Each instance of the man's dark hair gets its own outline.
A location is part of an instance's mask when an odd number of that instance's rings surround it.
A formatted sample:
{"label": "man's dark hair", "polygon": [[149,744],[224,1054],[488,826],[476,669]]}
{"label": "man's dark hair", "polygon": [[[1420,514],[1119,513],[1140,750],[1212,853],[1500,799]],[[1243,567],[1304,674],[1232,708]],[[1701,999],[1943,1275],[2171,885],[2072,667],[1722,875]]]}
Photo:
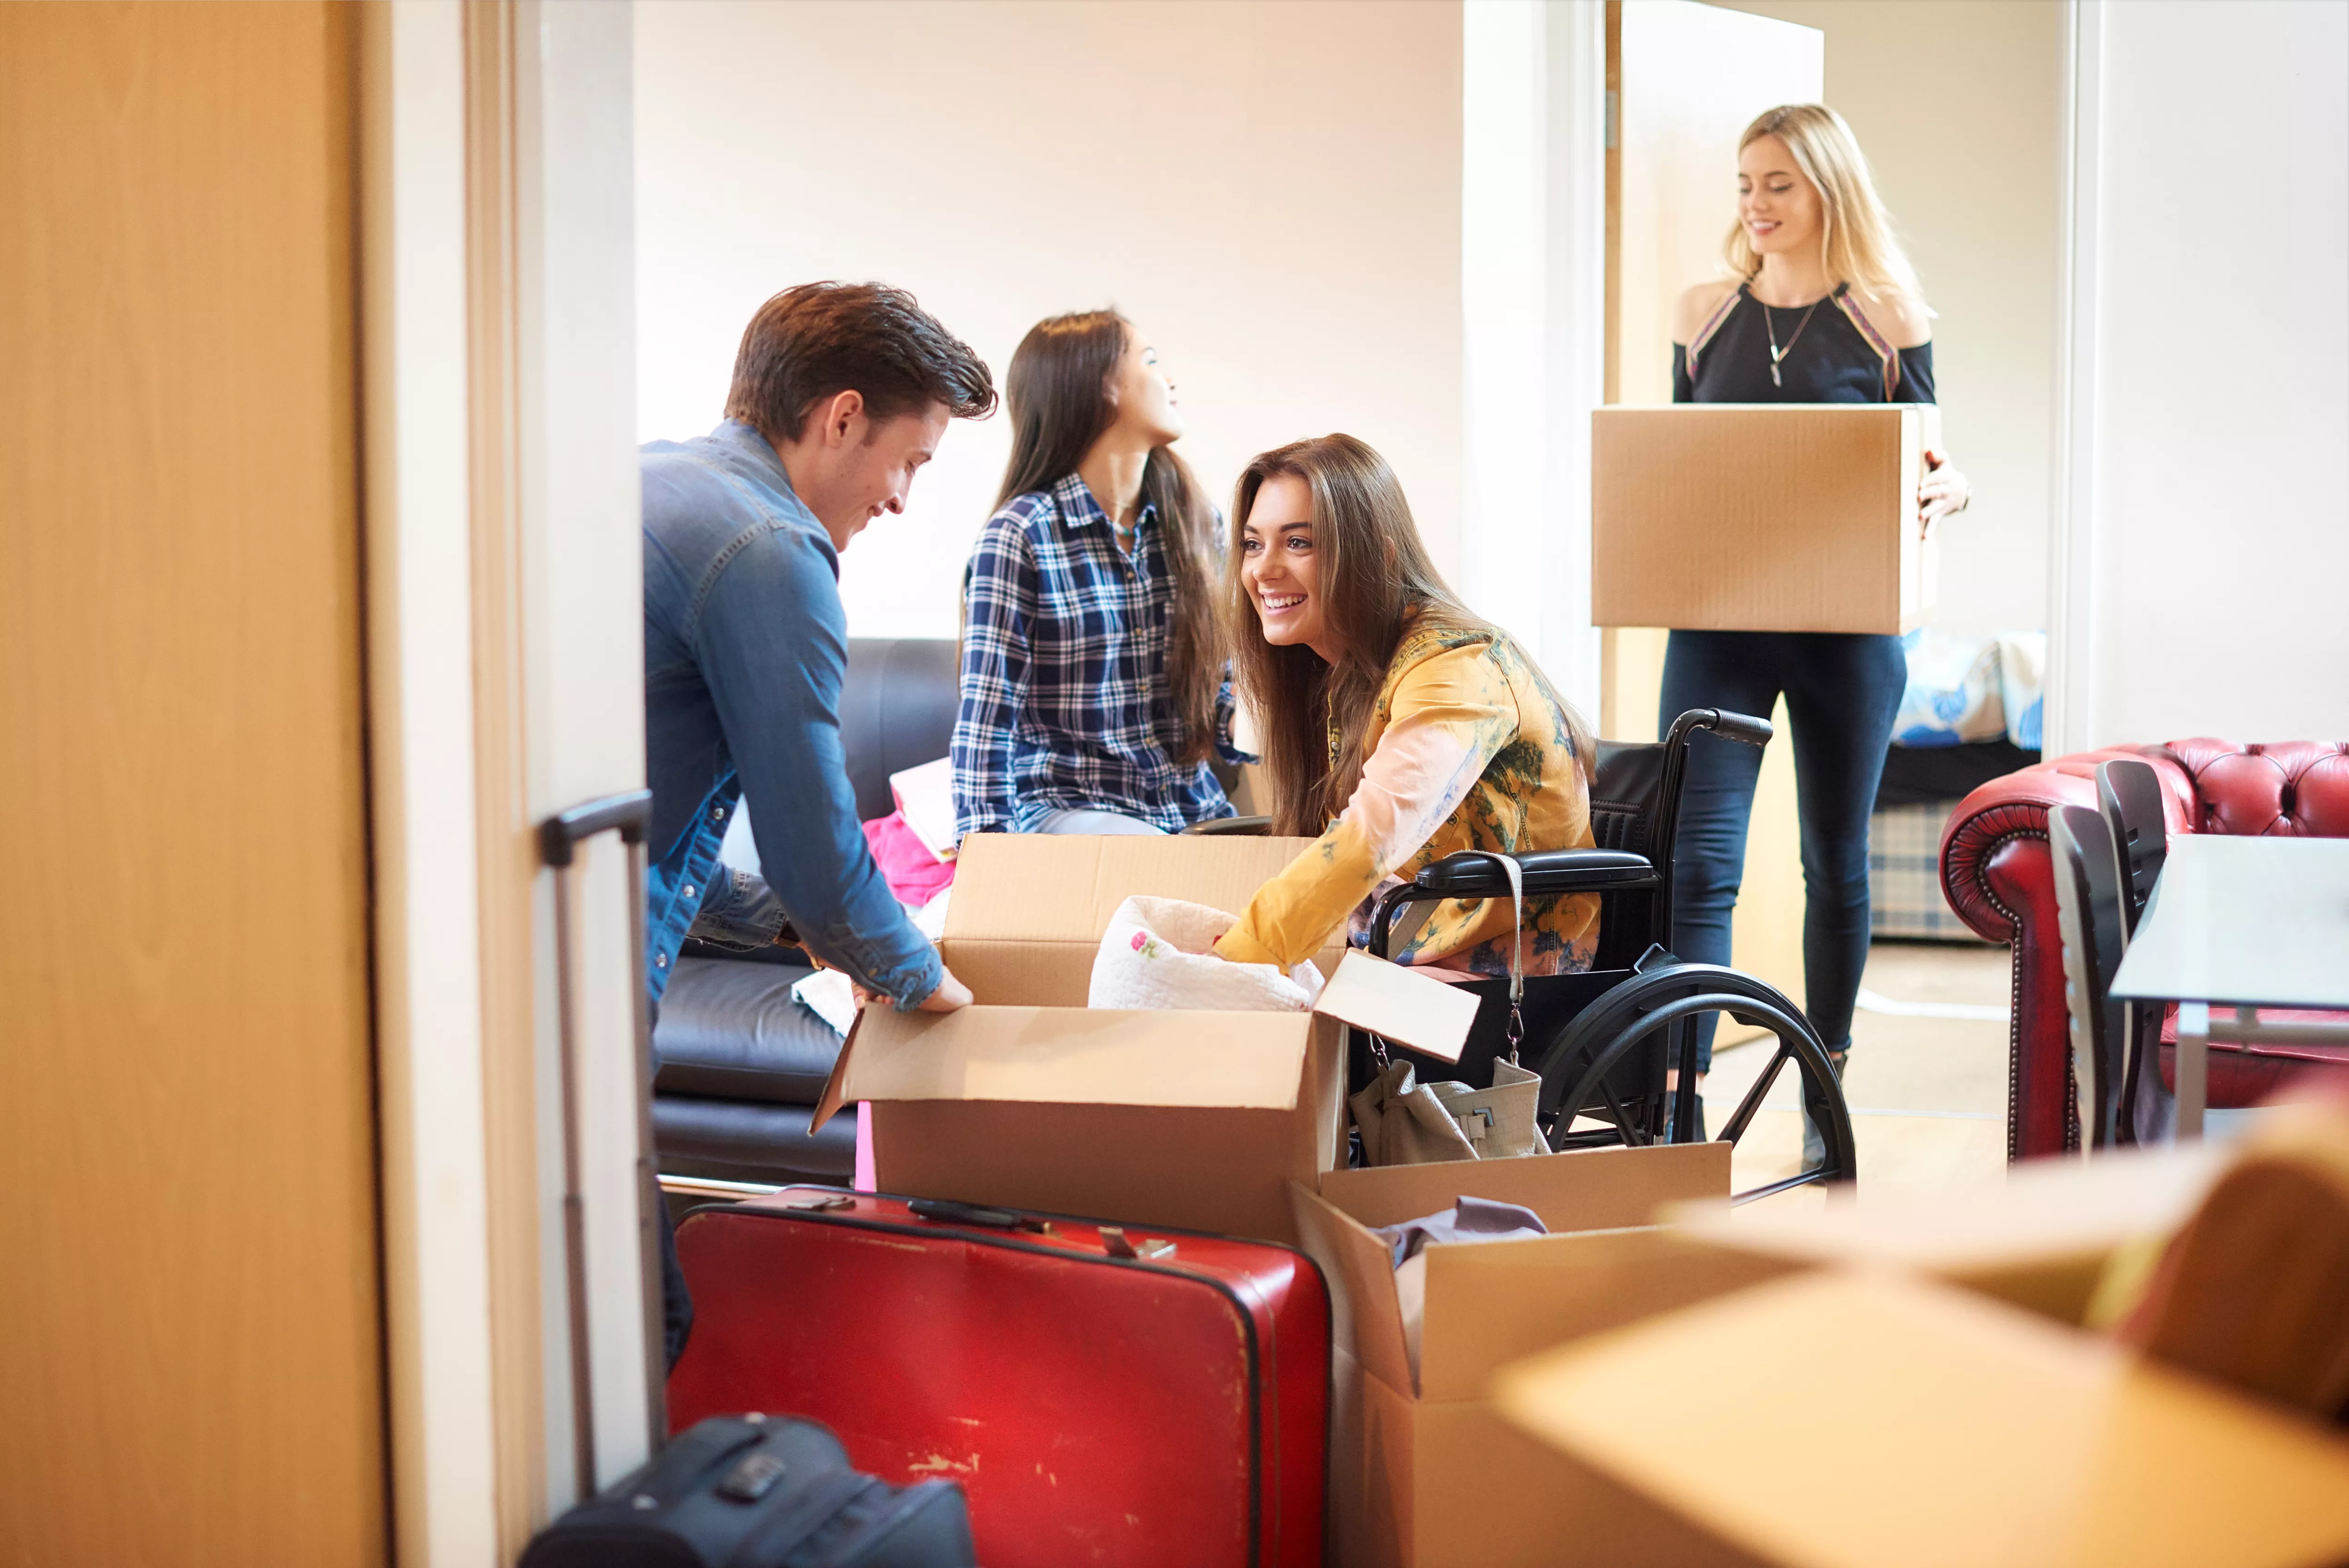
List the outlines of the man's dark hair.
{"label": "man's dark hair", "polygon": [[846,389],[863,395],[867,418],[876,424],[940,401],[957,418],[982,418],[994,410],[997,396],[988,366],[903,290],[881,285],[822,282],[794,286],[770,298],[755,314],[741,338],[725,414],[750,424],[771,442],[799,439],[812,409]]}

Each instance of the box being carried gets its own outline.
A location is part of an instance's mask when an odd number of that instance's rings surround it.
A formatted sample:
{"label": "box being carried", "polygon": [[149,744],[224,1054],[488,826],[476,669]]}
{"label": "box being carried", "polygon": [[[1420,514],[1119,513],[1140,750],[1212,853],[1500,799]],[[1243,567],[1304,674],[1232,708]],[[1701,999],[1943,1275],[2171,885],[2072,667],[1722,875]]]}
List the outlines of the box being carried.
{"label": "box being carried", "polygon": [[1094,837],[988,834],[965,839],[940,950],[949,969],[974,992],[974,1004],[950,1014],[865,1008],[842,1053],[815,1117],[818,1124],[850,1102],[870,1102],[876,1185],[883,1191],[1290,1242],[1295,1235],[1285,1187],[1341,1164],[1346,1143],[1341,1016],[1415,1044],[1414,990],[1474,1012],[1474,1002],[1438,982],[1331,945],[1314,961],[1333,980],[1313,1012],[1090,1010],[1089,982],[1103,930],[1124,898],[1143,893],[1237,912],[1310,840],[1242,836]]}
{"label": "box being carried", "polygon": [[1934,602],[1937,545],[1920,536],[1917,515],[1925,451],[1940,444],[1939,410],[1920,404],[1682,404],[1599,408],[1593,412],[1592,506],[1593,621],[1600,626],[1895,634],[1920,625]]}

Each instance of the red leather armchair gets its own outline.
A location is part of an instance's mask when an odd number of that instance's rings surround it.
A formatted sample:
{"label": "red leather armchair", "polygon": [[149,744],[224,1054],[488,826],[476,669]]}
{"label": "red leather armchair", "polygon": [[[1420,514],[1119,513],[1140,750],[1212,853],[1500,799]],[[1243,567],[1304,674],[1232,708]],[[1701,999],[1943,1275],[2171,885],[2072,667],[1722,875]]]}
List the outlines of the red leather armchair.
{"label": "red leather armchair", "polygon": [[[1984,939],[2012,944],[2009,1157],[2014,1158],[2058,1153],[2079,1144],[2047,820],[2050,806],[2067,804],[2096,808],[2095,766],[2108,758],[2138,758],[2151,763],[2164,784],[2169,833],[2349,836],[2349,743],[2302,742],[2249,745],[2194,738],[2157,745],[2114,748],[2061,757],[1992,781],[1966,797],[1951,817],[1942,844],[1941,874],[1945,894],[1956,913]],[[2209,1068],[2209,1105],[2221,1107],[2256,1104],[2289,1071],[2307,1067],[2349,1074],[2349,1060],[2317,1048],[2213,1046]]]}

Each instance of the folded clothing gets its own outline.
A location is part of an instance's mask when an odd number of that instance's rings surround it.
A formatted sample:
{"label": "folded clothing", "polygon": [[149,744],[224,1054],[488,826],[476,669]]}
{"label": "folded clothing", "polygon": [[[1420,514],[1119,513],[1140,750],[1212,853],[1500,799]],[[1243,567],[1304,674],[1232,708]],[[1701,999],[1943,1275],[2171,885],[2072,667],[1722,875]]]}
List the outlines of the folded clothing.
{"label": "folded clothing", "polygon": [[1098,950],[1090,981],[1089,1007],[1117,1010],[1310,1011],[1322,987],[1322,977],[1309,961],[1285,972],[1277,964],[1232,962],[1215,955],[1215,940],[1236,923],[1237,917],[1204,905],[1138,895],[1125,899],[1112,915]]}
{"label": "folded clothing", "polygon": [[1433,1243],[1482,1242],[1548,1233],[1543,1220],[1530,1210],[1508,1203],[1462,1195],[1451,1210],[1374,1231],[1389,1245],[1395,1272],[1395,1290],[1404,1339],[1406,1359],[1414,1391],[1418,1391],[1425,1298],[1426,1246]]}
{"label": "folded clothing", "polygon": [[907,823],[902,810],[862,824],[866,841],[893,894],[902,902],[918,908],[927,904],[955,879],[955,864],[942,861]]}
{"label": "folded clothing", "polygon": [[1392,1265],[1397,1268],[1414,1258],[1430,1243],[1480,1242],[1526,1234],[1542,1235],[1549,1233],[1538,1214],[1521,1206],[1463,1195],[1451,1210],[1377,1230],[1373,1232],[1390,1244]]}

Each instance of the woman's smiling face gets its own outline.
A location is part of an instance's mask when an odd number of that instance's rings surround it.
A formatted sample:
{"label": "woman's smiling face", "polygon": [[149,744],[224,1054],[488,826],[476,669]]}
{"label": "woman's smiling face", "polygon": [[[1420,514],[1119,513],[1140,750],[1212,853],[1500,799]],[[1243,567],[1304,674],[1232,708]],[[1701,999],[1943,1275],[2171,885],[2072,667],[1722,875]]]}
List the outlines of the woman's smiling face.
{"label": "woman's smiling face", "polygon": [[1775,134],[1761,136],[1747,144],[1739,156],[1739,214],[1748,240],[1757,254],[1796,253],[1817,245],[1821,237],[1821,205],[1817,191],[1800,170],[1785,142]]}
{"label": "woman's smiling face", "polygon": [[1306,645],[1329,663],[1337,661],[1319,584],[1311,491],[1305,480],[1290,473],[1268,478],[1257,493],[1242,531],[1240,580],[1257,613],[1267,642],[1275,646]]}

